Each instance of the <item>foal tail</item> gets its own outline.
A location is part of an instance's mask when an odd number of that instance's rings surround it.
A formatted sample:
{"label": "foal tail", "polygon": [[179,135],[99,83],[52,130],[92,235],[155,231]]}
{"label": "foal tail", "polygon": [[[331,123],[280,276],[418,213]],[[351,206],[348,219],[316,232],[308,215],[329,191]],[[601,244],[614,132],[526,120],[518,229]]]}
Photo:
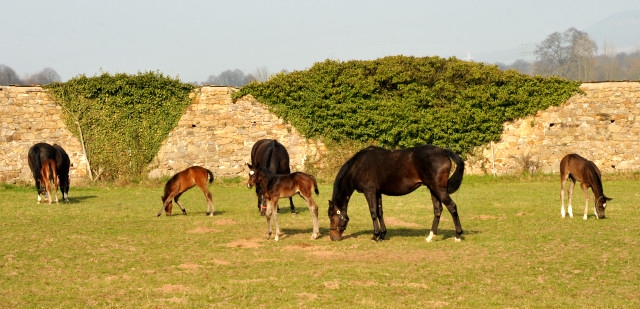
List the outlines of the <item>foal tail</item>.
{"label": "foal tail", "polygon": [[456,169],[453,174],[449,179],[447,183],[447,193],[451,194],[458,190],[461,184],[463,178],[464,170],[464,161],[459,156],[449,149],[443,149],[447,155],[456,165]]}
{"label": "foal tail", "polygon": [[213,174],[209,169],[205,169],[208,175],[209,183],[212,183],[214,179],[214,175]]}

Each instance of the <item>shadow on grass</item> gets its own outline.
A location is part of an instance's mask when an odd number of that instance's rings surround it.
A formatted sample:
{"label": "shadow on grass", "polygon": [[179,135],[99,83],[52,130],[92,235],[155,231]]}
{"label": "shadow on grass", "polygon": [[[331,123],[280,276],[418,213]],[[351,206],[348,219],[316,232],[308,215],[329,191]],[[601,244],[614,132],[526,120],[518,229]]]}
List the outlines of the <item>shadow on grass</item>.
{"label": "shadow on grass", "polygon": [[[189,211],[191,210],[185,208],[186,212],[187,212],[187,216],[206,216],[206,210],[198,211]],[[181,216],[185,216],[184,215],[181,210],[177,209],[179,210],[175,213],[175,208],[174,206],[174,210],[172,213],[169,217]],[[224,214],[228,212],[226,211],[220,211],[216,210],[213,216],[214,218]],[[159,217],[166,217],[165,213],[163,211],[163,214]]]}
{"label": "shadow on grass", "polygon": [[[429,233],[430,229],[421,229],[399,228],[387,228],[387,232],[385,236],[385,240],[393,239],[391,238],[395,237],[426,237]],[[441,235],[444,239],[453,238],[457,235],[454,229],[439,229],[437,235],[437,236]],[[348,239],[349,237],[358,238],[362,235],[366,236],[373,237],[373,229],[369,230],[364,230],[349,234],[343,236]],[[479,231],[471,230],[463,230],[462,238],[464,239],[465,235],[472,235],[479,234]]]}
{"label": "shadow on grass", "polygon": [[69,201],[67,202],[62,202],[68,204],[73,204],[80,203],[86,200],[96,198],[98,197],[93,195],[89,195],[87,196],[77,196],[69,197]]}

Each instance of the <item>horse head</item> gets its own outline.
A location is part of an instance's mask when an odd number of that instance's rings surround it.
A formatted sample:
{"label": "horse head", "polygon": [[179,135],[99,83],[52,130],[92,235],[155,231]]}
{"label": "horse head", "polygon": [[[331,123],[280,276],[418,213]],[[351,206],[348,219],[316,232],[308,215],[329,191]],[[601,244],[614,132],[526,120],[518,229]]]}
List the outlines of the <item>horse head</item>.
{"label": "horse head", "polygon": [[328,215],[330,219],[330,229],[329,236],[330,234],[330,239],[334,241],[342,239],[342,235],[348,224],[349,218],[346,212],[346,207],[341,207],[344,209],[340,209],[334,202],[330,200],[329,203]]}
{"label": "horse head", "polygon": [[[172,201],[169,201],[168,205],[164,208],[165,211],[167,216],[170,216],[172,212]],[[161,196],[161,199],[163,203],[164,203],[167,197],[166,194],[165,196]],[[161,213],[159,213],[158,215],[159,217]]]}
{"label": "horse head", "polygon": [[249,169],[249,178],[247,182],[247,187],[250,189],[255,185],[261,181],[262,179],[261,171],[256,167],[255,167],[248,163],[246,163],[246,164]]}
{"label": "horse head", "polygon": [[595,210],[596,216],[599,220],[605,218],[605,210],[607,205],[607,201],[613,200],[611,199],[613,198],[609,198],[603,195],[596,200],[595,205]]}

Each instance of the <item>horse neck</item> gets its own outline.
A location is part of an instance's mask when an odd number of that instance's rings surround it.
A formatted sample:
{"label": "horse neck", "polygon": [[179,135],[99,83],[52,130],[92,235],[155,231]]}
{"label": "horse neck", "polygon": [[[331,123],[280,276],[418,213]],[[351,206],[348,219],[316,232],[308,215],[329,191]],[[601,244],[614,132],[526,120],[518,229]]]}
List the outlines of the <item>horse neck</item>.
{"label": "horse neck", "polygon": [[344,203],[344,209],[340,210],[346,210],[348,206],[348,202],[355,189],[354,187],[350,185],[351,181],[345,181],[346,176],[338,182],[334,184],[334,188],[332,198],[332,202],[340,208]]}
{"label": "horse neck", "polygon": [[592,185],[592,190],[594,195],[596,199],[602,196],[604,196],[603,189],[602,180],[600,176],[599,176],[595,167],[593,166],[589,166],[589,170],[591,171],[592,176],[591,176],[593,184]]}

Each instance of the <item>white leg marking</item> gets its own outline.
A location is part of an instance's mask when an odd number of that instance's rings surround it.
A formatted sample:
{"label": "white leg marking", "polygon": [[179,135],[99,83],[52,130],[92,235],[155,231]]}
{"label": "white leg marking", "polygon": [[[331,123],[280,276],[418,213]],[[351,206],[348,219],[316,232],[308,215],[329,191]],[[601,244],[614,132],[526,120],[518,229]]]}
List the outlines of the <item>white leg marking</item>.
{"label": "white leg marking", "polygon": [[583,220],[587,220],[588,219],[587,214],[584,214],[583,219]]}
{"label": "white leg marking", "polygon": [[454,242],[461,242],[461,238],[455,237],[454,240]]}
{"label": "white leg marking", "polygon": [[568,207],[568,213],[571,218],[573,218],[572,206],[570,204]]}
{"label": "white leg marking", "polygon": [[432,242],[432,240],[434,236],[433,231],[430,231],[430,232],[428,236],[425,240],[427,242]]}
{"label": "white leg marking", "polygon": [[562,206],[561,209],[561,214],[562,218],[564,218],[566,214],[565,211],[564,206]]}

